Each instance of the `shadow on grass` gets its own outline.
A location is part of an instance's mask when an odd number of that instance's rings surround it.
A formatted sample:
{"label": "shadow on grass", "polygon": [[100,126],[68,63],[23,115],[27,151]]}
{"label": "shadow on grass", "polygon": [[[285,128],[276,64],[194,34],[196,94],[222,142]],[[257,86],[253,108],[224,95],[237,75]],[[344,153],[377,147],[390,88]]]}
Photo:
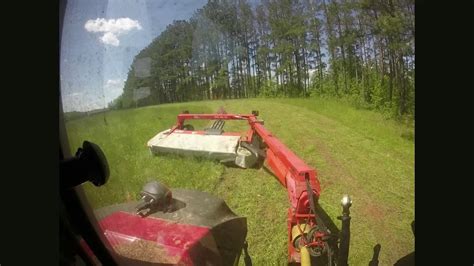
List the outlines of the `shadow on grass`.
{"label": "shadow on grass", "polygon": [[415,264],[415,252],[412,252],[407,255],[399,259],[394,265],[395,266],[414,266]]}
{"label": "shadow on grass", "polygon": [[280,183],[281,183],[278,177],[264,164],[262,164],[261,168],[267,173],[275,178],[275,180],[279,182]]}
{"label": "shadow on grass", "polygon": [[[415,253],[414,251],[410,253],[399,259],[394,265],[397,266],[410,266],[415,265]],[[412,231],[413,233],[414,238],[415,236],[415,221],[412,221],[411,226]]]}
{"label": "shadow on grass", "polygon": [[244,260],[245,266],[251,266],[253,265],[252,262],[251,258],[248,252],[248,244],[246,240],[244,243],[243,252],[244,250]]}
{"label": "shadow on grass", "polygon": [[[404,256],[395,262],[394,266],[414,266],[415,264],[415,253],[414,251]],[[378,259],[381,248],[381,244],[378,244],[374,246],[374,251],[372,259],[369,263],[369,266],[377,266],[379,265],[379,261]],[[411,228],[414,236],[415,234],[415,222],[414,220],[411,224]]]}
{"label": "shadow on grass", "polygon": [[381,248],[381,246],[380,244],[376,244],[373,249],[374,253],[373,254],[372,260],[369,262],[369,266],[378,266],[379,264],[379,260],[378,260]]}

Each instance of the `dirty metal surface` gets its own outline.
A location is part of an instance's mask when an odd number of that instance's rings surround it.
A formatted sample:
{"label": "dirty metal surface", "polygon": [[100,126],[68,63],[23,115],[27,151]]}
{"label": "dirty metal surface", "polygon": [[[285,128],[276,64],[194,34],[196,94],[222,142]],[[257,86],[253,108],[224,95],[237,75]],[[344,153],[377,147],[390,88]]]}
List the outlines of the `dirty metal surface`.
{"label": "dirty metal surface", "polygon": [[[150,262],[157,262],[187,265],[229,265],[238,257],[243,246],[247,231],[246,218],[238,216],[232,212],[223,200],[204,192],[182,189],[172,189],[174,209],[169,213],[157,212],[143,218],[135,214],[135,207],[138,202],[132,202],[114,205],[102,208],[95,211],[99,224],[110,243],[118,253],[132,259],[141,259]],[[143,252],[151,252],[146,256],[140,257]]]}
{"label": "dirty metal surface", "polygon": [[228,160],[236,157],[236,150],[239,142],[240,136],[230,135],[219,135],[191,133],[184,133],[179,130],[175,130],[172,134],[168,134],[169,130],[166,130],[159,133],[148,142],[148,146],[153,154],[168,153],[172,153],[184,155],[203,157],[220,160]]}

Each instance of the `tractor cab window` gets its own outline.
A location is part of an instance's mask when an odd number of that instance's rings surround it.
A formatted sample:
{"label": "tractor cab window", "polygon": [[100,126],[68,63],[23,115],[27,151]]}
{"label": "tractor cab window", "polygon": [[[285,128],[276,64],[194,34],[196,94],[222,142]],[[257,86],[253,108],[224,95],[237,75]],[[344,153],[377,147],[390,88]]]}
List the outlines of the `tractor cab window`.
{"label": "tractor cab window", "polygon": [[[353,239],[351,265],[366,264],[372,256],[372,246],[378,243],[393,254],[382,253],[381,263],[389,265],[414,248],[410,233],[402,233],[414,218],[414,59],[414,1],[314,0],[67,0],[61,35],[60,66],[61,104],[70,156],[104,155],[108,163],[108,179],[82,183],[77,187],[83,191],[101,229],[101,234],[115,252],[130,260],[130,264],[140,261],[187,265],[235,265],[249,250],[257,265],[300,263],[322,258],[329,264],[346,265],[349,252],[349,239]],[[351,200],[357,219],[354,228],[361,238],[349,238]]]}

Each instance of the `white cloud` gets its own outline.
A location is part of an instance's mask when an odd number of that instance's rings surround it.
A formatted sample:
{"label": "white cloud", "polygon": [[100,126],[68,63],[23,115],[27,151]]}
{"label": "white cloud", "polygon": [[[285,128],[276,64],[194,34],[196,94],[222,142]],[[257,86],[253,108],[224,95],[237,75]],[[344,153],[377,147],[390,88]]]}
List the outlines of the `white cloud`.
{"label": "white cloud", "polygon": [[108,19],[102,18],[98,18],[94,20],[89,20],[85,23],[84,27],[88,32],[99,33],[104,33],[100,38],[102,43],[115,46],[119,46],[120,42],[118,38],[119,36],[127,33],[133,30],[141,30],[142,28],[138,20],[133,20],[129,18]]}
{"label": "white cloud", "polygon": [[107,44],[115,46],[119,46],[120,42],[117,37],[117,36],[110,32],[108,32],[104,34],[100,39],[104,44]]}
{"label": "white cloud", "polygon": [[108,81],[107,79],[106,85],[105,83],[106,87],[106,88],[123,87],[125,80],[123,79],[109,79]]}

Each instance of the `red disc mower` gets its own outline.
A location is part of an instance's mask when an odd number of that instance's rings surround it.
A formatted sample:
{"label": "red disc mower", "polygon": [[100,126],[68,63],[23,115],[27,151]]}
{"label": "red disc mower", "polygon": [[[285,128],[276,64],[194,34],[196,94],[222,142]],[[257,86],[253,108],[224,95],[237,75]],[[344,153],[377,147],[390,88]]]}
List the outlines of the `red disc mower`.
{"label": "red disc mower", "polygon": [[[343,213],[339,218],[342,223],[340,231],[331,231],[320,214],[321,208],[318,203],[321,192],[316,170],[308,165],[264,127],[264,122],[258,118],[258,111],[254,111],[250,114],[229,114],[222,112],[215,114],[193,114],[186,111],[177,116],[177,123],[170,128],[159,133],[148,141],[147,145],[151,153],[158,156],[169,153],[205,157],[243,168],[266,167],[273,173],[278,181],[287,191],[289,203],[287,218],[288,244],[288,265],[346,265],[349,250],[350,224],[349,209],[352,203],[350,197],[345,195],[342,200]],[[134,264],[149,263],[191,265],[236,265],[243,250],[246,256],[245,263],[249,264],[246,239],[247,229],[246,218],[240,217],[233,213],[223,200],[208,193],[183,189],[170,189],[157,180],[144,185],[139,201],[109,206],[95,211],[104,235],[114,250]],[[225,122],[231,120],[242,120],[247,122],[248,130],[244,132],[224,132]],[[196,130],[188,121],[197,119],[202,120],[211,120],[212,124],[204,130]]]}

